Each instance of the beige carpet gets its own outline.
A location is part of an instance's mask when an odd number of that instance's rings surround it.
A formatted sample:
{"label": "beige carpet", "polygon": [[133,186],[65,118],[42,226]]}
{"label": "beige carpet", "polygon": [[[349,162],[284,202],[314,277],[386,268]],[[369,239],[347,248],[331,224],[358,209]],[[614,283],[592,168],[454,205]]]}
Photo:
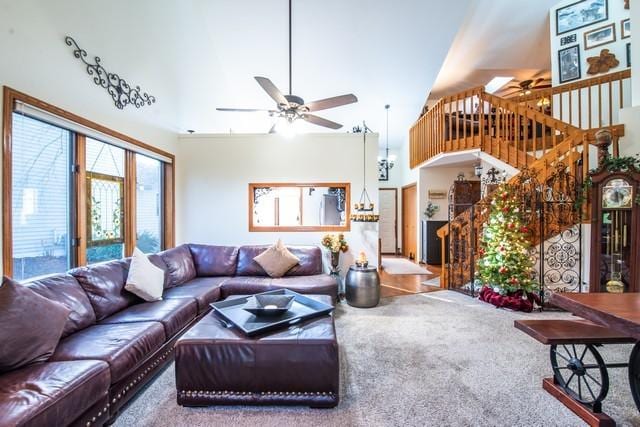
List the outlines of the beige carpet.
{"label": "beige carpet", "polygon": [[432,274],[430,271],[415,263],[403,258],[391,257],[382,257],[382,266],[384,270],[387,274],[398,275],[430,274]]}
{"label": "beige carpet", "polygon": [[[230,407],[184,408],[177,405],[174,384],[174,371],[172,365],[131,404],[116,422],[116,426],[368,426],[584,426],[580,419],[541,389],[541,379],[550,373],[548,349],[514,328],[513,321],[519,318],[569,318],[567,313],[543,313],[521,314],[496,309],[492,306],[451,291],[429,293],[384,299],[378,307],[371,309],[358,309],[343,305],[338,306],[336,320],[341,353],[341,402],[337,408],[324,410],[301,407]],[[640,417],[632,401],[625,369],[611,369],[611,391],[603,407],[623,426],[640,425]],[[605,346],[602,352],[606,362],[625,361],[631,349],[629,345]]]}

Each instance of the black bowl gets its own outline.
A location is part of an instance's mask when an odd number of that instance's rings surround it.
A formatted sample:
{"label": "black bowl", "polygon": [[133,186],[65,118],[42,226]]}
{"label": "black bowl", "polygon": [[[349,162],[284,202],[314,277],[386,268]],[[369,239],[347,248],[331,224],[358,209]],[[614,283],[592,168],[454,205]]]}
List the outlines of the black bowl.
{"label": "black bowl", "polygon": [[293,304],[294,296],[290,295],[256,295],[246,301],[243,309],[257,316],[272,316],[281,315],[287,312]]}

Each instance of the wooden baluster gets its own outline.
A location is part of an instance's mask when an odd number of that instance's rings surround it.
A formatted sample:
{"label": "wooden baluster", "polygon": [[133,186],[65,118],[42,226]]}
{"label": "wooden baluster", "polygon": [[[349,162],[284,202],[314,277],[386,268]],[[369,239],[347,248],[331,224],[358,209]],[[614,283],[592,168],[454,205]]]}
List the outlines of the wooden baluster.
{"label": "wooden baluster", "polygon": [[[448,137],[448,141],[452,141],[453,137],[452,138],[453,132],[453,124],[452,107],[450,102],[447,103],[448,107],[448,116],[447,114],[448,120],[448,130],[449,128]],[[447,147],[447,152],[451,149],[448,144]]]}
{"label": "wooden baluster", "polygon": [[[535,160],[536,156],[537,145],[538,135],[538,123],[535,121],[533,121],[533,140],[532,147],[533,157]],[[541,127],[544,132],[544,130],[543,125],[542,123]],[[529,156],[526,156],[527,160]]]}
{"label": "wooden baluster", "polygon": [[603,121],[602,114],[602,85],[600,84],[596,87],[598,87],[598,127],[601,128],[602,126]]}
{"label": "wooden baluster", "polygon": [[609,81],[609,126],[613,126],[613,82]]}
{"label": "wooden baluster", "polygon": [[608,92],[609,104],[609,108],[608,106],[609,112],[609,120],[608,125],[611,126],[613,125],[613,105],[614,107],[613,98],[613,94],[612,90],[613,88],[612,83],[610,80],[608,84],[608,88],[609,94]]}
{"label": "wooden baluster", "polygon": [[462,101],[463,103],[462,113],[463,115],[463,126],[464,146],[465,150],[467,147],[467,140],[468,136],[467,129],[467,123],[468,119],[467,112],[467,108],[468,96],[465,94]]}
{"label": "wooden baluster", "polygon": [[568,123],[573,124],[573,99],[572,95],[573,91],[569,91],[568,98],[569,96],[569,118]]}
{"label": "wooden baluster", "polygon": [[581,130],[582,128],[582,88],[578,89],[578,126]]}
{"label": "wooden baluster", "polygon": [[591,128],[592,126],[592,109],[593,111],[592,102],[592,86],[588,87],[588,119],[589,117],[587,129]]}
{"label": "wooden baluster", "polygon": [[518,160],[519,148],[521,138],[522,128],[522,117],[518,114],[519,110],[517,106],[514,112],[515,130],[515,148],[514,152],[515,156],[515,167],[519,169]]}
{"label": "wooden baluster", "polygon": [[624,108],[624,97],[623,84],[623,80],[621,77],[619,80],[619,94],[620,102],[619,100],[620,109]]}

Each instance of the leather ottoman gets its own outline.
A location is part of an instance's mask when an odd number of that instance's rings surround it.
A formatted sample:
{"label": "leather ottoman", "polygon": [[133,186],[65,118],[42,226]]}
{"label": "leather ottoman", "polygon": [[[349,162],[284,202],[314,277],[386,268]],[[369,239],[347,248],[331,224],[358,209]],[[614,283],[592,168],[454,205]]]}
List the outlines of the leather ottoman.
{"label": "leather ottoman", "polygon": [[[175,343],[175,367],[178,404],[185,406],[230,405],[304,405],[321,408],[335,407],[339,400],[339,364],[338,345],[335,332],[333,315],[319,317],[293,326],[255,337],[248,337],[235,328],[225,328],[213,313],[208,313]],[[307,295],[330,305],[331,297],[323,295]]]}

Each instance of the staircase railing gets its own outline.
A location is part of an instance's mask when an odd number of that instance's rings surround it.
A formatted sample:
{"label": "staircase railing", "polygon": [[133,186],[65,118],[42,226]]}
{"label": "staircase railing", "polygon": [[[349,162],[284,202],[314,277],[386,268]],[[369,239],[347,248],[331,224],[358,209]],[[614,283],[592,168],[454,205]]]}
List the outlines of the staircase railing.
{"label": "staircase railing", "polygon": [[631,71],[627,69],[622,71],[553,87],[546,89],[536,90],[527,95],[517,95],[507,99],[552,116],[557,119],[582,129],[590,129],[608,127],[619,123],[619,113],[621,109],[631,106]]}

